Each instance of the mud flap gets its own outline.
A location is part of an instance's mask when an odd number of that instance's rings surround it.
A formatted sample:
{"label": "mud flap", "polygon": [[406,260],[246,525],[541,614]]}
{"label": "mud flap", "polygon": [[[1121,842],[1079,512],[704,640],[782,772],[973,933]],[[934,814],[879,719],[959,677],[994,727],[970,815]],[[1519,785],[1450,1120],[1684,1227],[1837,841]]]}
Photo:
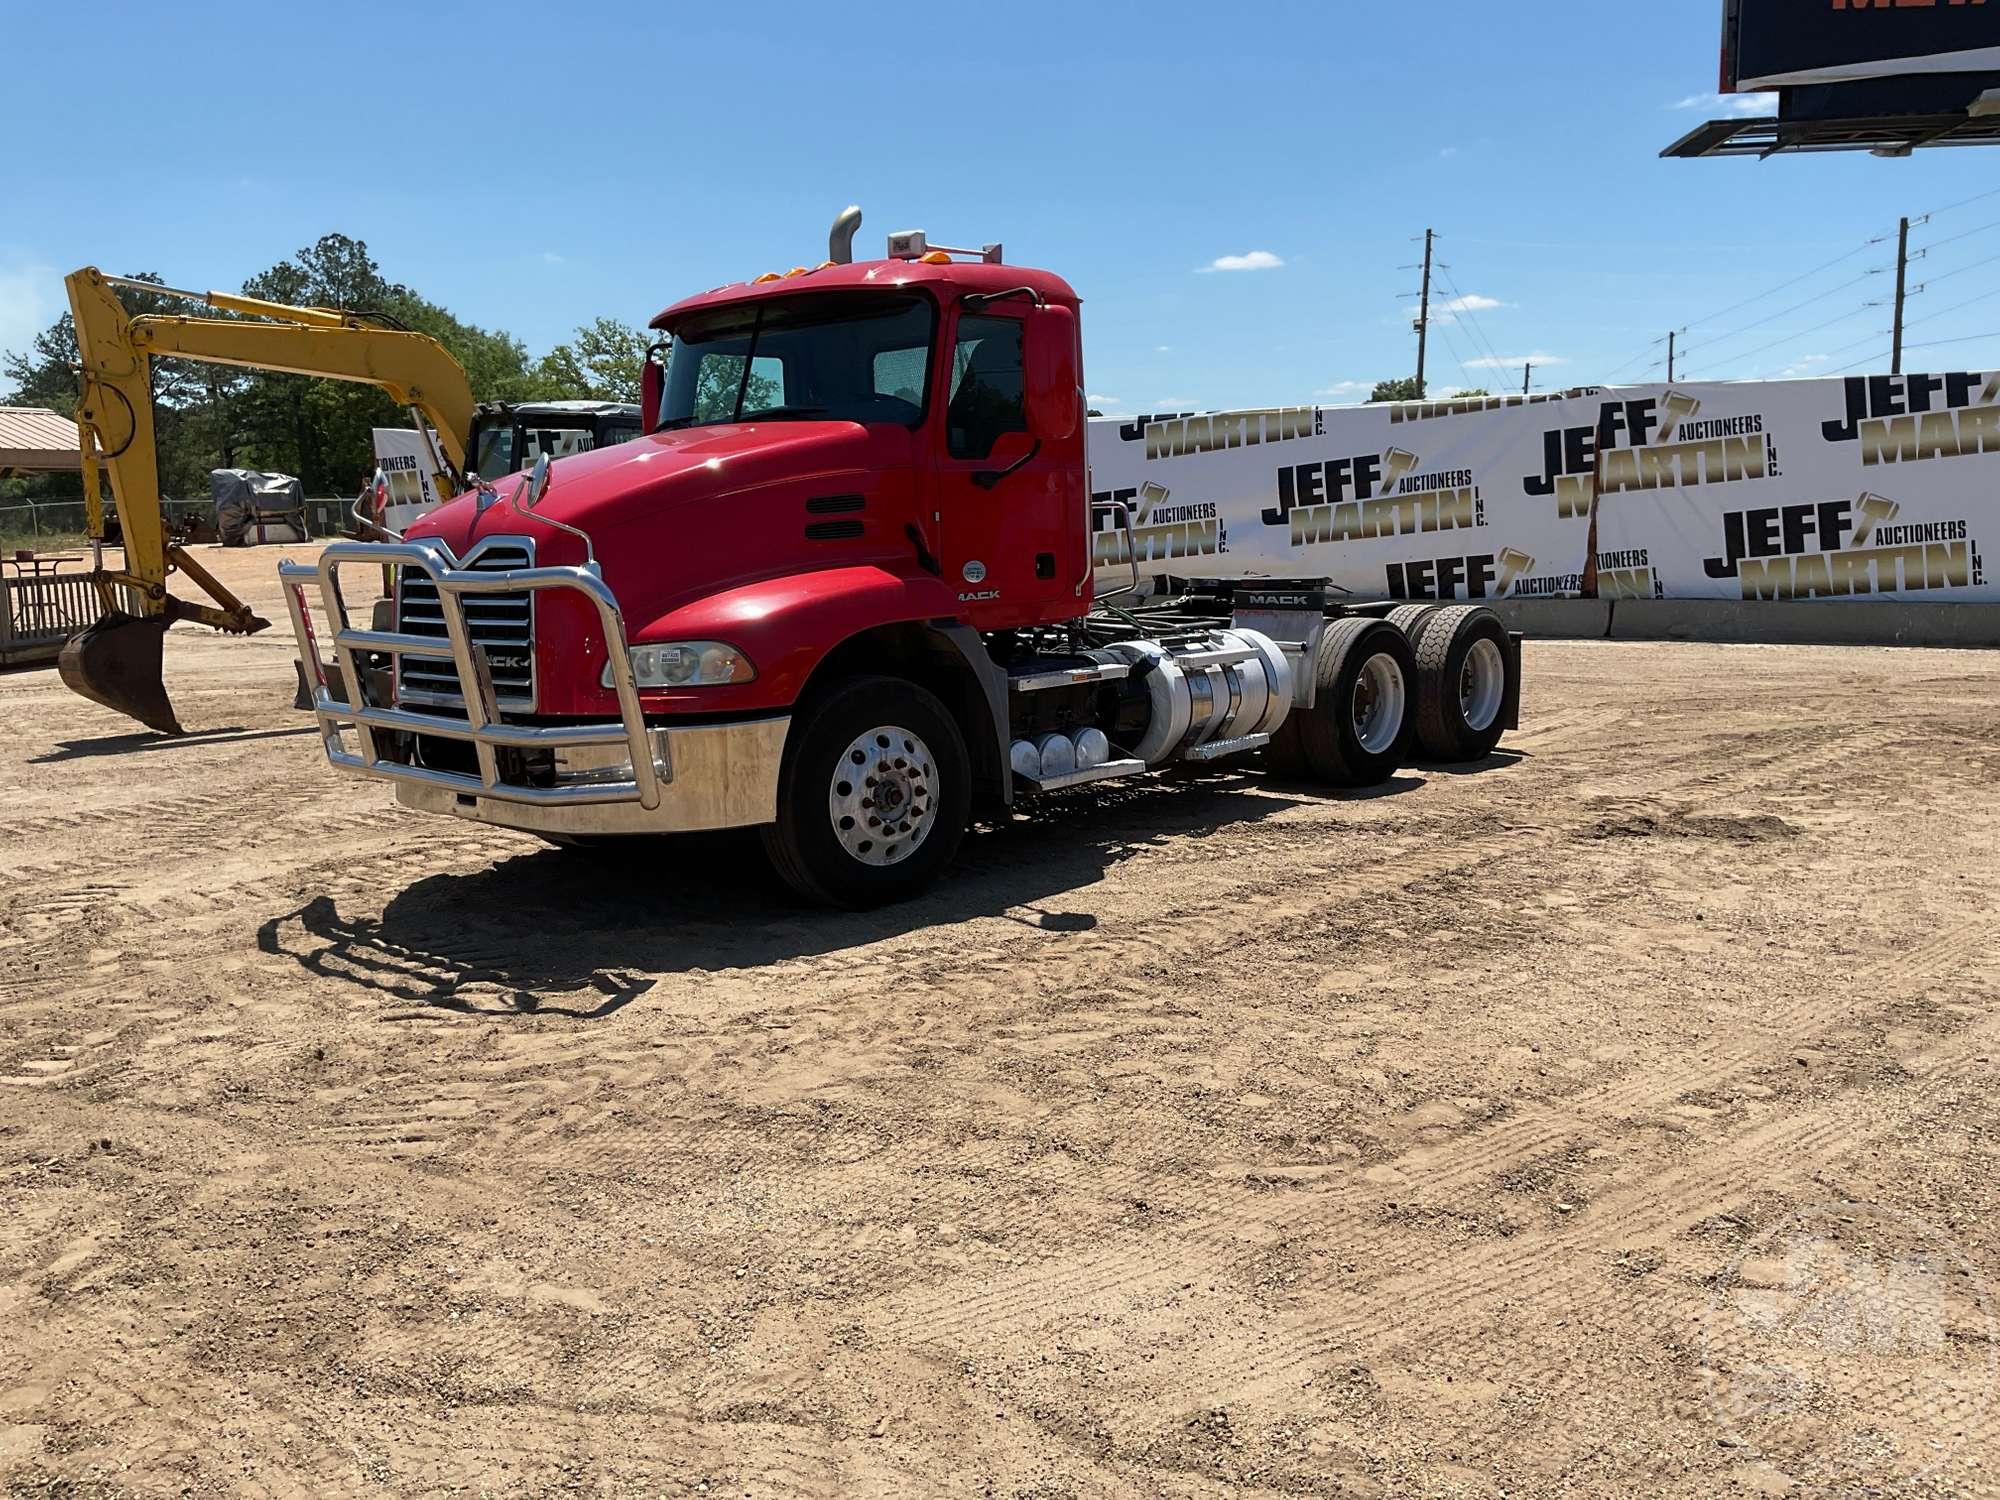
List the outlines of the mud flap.
{"label": "mud flap", "polygon": [[60,677],[74,692],[165,734],[183,734],[165,688],[162,673],[162,641],[170,622],[164,618],[150,619],[112,611],[63,646],[57,662]]}
{"label": "mud flap", "polygon": [[1510,632],[1508,636],[1507,655],[1508,680],[1501,710],[1502,729],[1509,732],[1518,731],[1521,693],[1522,648],[1526,636],[1520,632]]}

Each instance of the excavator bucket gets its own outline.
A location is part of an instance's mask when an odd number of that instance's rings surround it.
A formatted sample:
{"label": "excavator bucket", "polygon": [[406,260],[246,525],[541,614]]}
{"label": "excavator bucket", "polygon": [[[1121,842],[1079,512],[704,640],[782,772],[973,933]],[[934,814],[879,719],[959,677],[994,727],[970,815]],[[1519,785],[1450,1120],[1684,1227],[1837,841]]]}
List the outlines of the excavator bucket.
{"label": "excavator bucket", "polygon": [[141,618],[113,610],[63,646],[58,658],[58,671],[63,681],[75,692],[160,732],[175,735],[183,733],[165,688],[162,672],[162,640],[170,622],[164,618]]}

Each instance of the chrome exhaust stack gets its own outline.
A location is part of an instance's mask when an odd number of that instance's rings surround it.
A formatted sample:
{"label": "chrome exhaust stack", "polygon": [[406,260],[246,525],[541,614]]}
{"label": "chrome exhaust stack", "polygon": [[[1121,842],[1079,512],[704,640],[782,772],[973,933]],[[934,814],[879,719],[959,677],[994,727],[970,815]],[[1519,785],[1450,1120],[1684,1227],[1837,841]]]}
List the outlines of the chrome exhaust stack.
{"label": "chrome exhaust stack", "polygon": [[862,223],[862,211],[859,206],[850,206],[838,215],[832,227],[829,237],[828,259],[836,264],[851,264],[853,260],[853,240]]}

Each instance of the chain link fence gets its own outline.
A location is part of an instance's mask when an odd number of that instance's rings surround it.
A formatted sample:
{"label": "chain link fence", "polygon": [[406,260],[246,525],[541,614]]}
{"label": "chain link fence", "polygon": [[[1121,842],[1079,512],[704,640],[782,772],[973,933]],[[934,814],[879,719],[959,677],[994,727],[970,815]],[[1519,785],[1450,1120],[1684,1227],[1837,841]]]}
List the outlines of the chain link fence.
{"label": "chain link fence", "polygon": [[[85,506],[81,499],[61,500],[0,502],[0,537],[8,548],[73,545],[86,535]],[[315,539],[348,532],[351,525],[351,501],[335,498],[319,498],[304,501],[308,521]],[[212,532],[215,516],[214,503],[206,498],[195,500],[164,499],[161,505],[171,529],[199,521]]]}

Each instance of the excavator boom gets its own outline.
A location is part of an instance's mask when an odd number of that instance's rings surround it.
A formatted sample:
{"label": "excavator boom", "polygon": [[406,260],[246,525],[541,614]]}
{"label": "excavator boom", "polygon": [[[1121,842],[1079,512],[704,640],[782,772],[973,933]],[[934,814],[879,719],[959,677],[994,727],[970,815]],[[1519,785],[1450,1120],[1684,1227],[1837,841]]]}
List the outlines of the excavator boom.
{"label": "excavator boom", "polygon": [[[105,609],[99,621],[65,646],[57,662],[62,679],[76,692],[165,733],[181,733],[161,676],[162,639],[175,619],[193,620],[232,633],[253,633],[269,625],[168,539],[160,497],[149,360],[165,356],[377,385],[438,436],[438,493],[450,497],[460,485],[474,418],[474,401],[464,369],[428,335],[380,326],[362,314],[285,305],[223,292],[186,292],[110,276],[88,266],[65,278],[80,355],[79,432],[88,531],[95,542],[105,535],[100,472],[108,476],[123,535],[124,569],[92,573]],[[119,285],[170,293],[248,316],[238,319],[129,315],[115,293]],[[167,578],[176,570],[193,579],[215,603],[206,606],[169,595]],[[122,586],[136,603],[137,614],[116,607],[114,589]]]}

